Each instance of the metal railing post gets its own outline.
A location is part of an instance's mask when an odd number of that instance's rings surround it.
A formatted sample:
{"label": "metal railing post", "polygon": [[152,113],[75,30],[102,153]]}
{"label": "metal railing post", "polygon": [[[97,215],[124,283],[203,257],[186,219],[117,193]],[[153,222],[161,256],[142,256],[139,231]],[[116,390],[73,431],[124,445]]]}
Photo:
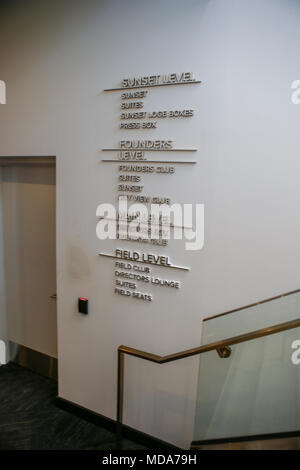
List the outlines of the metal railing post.
{"label": "metal railing post", "polygon": [[118,349],[118,367],[117,390],[117,422],[116,427],[117,441],[117,445],[120,449],[122,445],[122,434],[123,412],[123,407],[124,385],[124,353]]}

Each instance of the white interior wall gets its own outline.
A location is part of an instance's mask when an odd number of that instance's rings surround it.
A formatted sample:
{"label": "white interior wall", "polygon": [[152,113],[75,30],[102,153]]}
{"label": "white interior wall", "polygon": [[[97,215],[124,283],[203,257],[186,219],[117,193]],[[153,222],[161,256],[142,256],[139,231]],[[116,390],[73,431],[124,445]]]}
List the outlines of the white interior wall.
{"label": "white interior wall", "polygon": [[[201,318],[299,287],[299,172],[298,139],[299,108],[290,102],[291,81],[299,77],[299,62],[296,46],[300,38],[299,22],[300,4],[292,0],[151,0],[26,1],[1,2],[1,78],[7,84],[7,105],[0,105],[0,152],[2,156],[57,155],[57,251],[59,362],[59,396],[115,419],[117,345],[125,344],[159,354],[169,353],[198,345],[201,337]],[[171,245],[168,250],[175,262],[192,267],[178,296],[162,293],[152,305],[126,303],[112,294],[113,267],[110,261],[98,259],[97,252],[115,248],[115,243],[100,243],[95,236],[95,209],[100,202],[109,202],[113,199],[112,169],[100,165],[100,148],[117,144],[121,133],[115,129],[119,103],[117,96],[101,93],[104,88],[116,86],[123,77],[191,70],[204,82],[197,90],[186,87],[152,93],[153,102],[170,104],[192,103],[197,112],[193,120],[180,126],[167,123],[160,128],[161,137],[173,138],[179,146],[197,147],[199,163],[192,175],[183,169],[184,186],[180,186],[180,178],[170,185],[170,194],[181,202],[204,202],[206,210],[205,248],[198,253],[184,252],[183,246]],[[198,360],[193,358],[161,367],[130,358],[126,360],[125,423],[155,436],[187,448],[192,439]],[[77,296],[87,296],[90,301],[90,316],[82,317],[76,311]]]}

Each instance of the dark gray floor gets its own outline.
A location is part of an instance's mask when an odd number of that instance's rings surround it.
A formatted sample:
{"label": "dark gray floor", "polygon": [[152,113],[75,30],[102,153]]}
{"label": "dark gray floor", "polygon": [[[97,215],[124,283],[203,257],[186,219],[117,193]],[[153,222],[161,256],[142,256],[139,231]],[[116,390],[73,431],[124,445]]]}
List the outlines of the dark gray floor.
{"label": "dark gray floor", "polygon": [[[57,391],[55,382],[14,364],[10,364],[0,367],[0,450],[56,450],[60,449],[67,450],[107,450],[116,449],[115,434],[84,420],[56,407],[55,402]],[[123,440],[123,449],[146,449],[131,441]]]}

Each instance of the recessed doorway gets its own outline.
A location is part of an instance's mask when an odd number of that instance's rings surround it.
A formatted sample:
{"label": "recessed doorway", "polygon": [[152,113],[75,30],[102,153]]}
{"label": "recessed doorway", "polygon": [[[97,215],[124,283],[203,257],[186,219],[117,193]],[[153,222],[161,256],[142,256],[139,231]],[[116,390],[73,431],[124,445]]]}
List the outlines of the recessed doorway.
{"label": "recessed doorway", "polygon": [[4,252],[4,275],[7,339],[10,343],[12,359],[21,365],[35,370],[48,376],[55,377],[57,373],[57,320],[56,297],[56,172],[55,157],[22,157],[18,158],[0,158],[2,219],[1,224]]}

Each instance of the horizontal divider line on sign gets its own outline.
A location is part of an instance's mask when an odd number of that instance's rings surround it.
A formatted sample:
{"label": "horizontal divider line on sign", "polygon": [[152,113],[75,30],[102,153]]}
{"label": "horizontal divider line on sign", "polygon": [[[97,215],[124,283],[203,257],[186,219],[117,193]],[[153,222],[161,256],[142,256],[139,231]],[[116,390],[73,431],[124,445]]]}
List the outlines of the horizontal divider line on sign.
{"label": "horizontal divider line on sign", "polygon": [[184,152],[195,152],[199,149],[193,148],[182,148],[162,149],[142,148],[103,148],[102,151],[147,151],[166,152],[177,152],[175,151]]}
{"label": "horizontal divider line on sign", "polygon": [[174,161],[162,160],[164,161],[156,160],[133,160],[135,161],[129,160],[125,160],[107,159],[103,159],[100,161],[105,162],[110,162],[128,164],[128,163],[133,164],[137,164],[156,163],[162,163],[166,164],[170,163],[175,164],[195,164],[198,162],[196,161]]}
{"label": "horizontal divider line on sign", "polygon": [[191,270],[189,269],[191,268],[172,265],[165,265],[150,263],[146,261],[138,260],[125,259],[118,256],[106,253],[100,253],[97,255],[106,257],[120,260],[125,261],[131,261],[135,263],[138,262],[144,264],[150,264],[151,266],[158,267],[170,268],[177,269],[187,271]]}
{"label": "horizontal divider line on sign", "polygon": [[[148,222],[139,222],[140,225],[144,225],[148,226],[149,224],[153,226],[167,227],[176,228],[190,229],[191,230],[194,228],[190,226],[176,225],[175,225],[171,223],[170,224],[166,223],[159,223],[150,221]],[[117,221],[123,223],[121,222],[126,222],[130,223],[131,222],[126,219],[118,218],[107,217],[103,216],[99,216],[98,219],[101,220]],[[134,221],[136,221],[136,219],[131,220]]]}
{"label": "horizontal divider line on sign", "polygon": [[127,87],[119,87],[106,89],[102,90],[105,92],[118,91],[125,91],[131,89],[136,89],[154,87],[166,86],[183,85],[194,84],[198,84],[203,83],[199,80],[195,80],[191,81],[184,82],[170,83],[165,83],[149,85],[142,85]]}

